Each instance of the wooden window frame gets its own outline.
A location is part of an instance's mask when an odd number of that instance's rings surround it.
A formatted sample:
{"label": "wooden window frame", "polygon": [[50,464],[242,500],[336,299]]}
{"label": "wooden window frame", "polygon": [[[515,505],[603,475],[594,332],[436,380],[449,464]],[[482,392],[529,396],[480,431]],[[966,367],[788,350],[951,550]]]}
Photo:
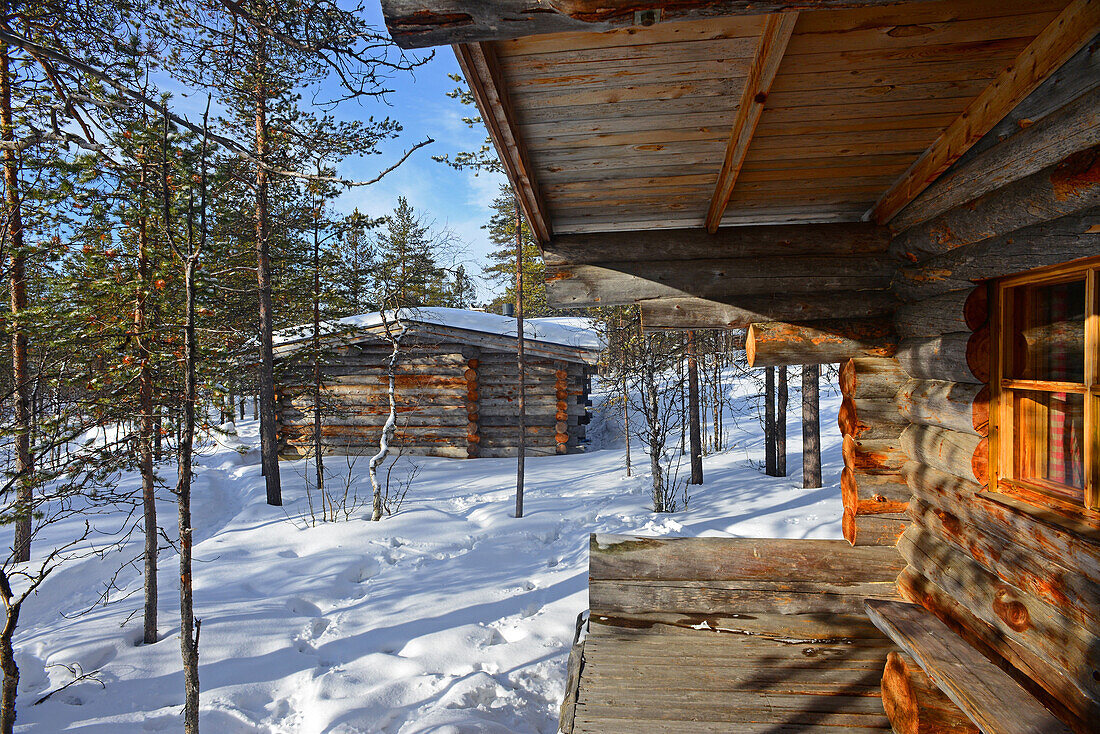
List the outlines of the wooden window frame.
{"label": "wooden window frame", "polygon": [[[991,489],[1003,494],[1015,496],[1030,504],[1041,505],[1068,515],[1095,521],[1100,519],[1100,383],[1100,256],[1002,278],[992,283],[992,305],[993,367],[991,383],[990,469]],[[1008,303],[1010,289],[1025,285],[1046,285],[1076,279],[1084,275],[1086,307],[1085,324],[1084,383],[1014,379],[1005,377],[1011,344],[1005,336],[1012,333],[1012,311]],[[1043,481],[1026,481],[1014,477],[1015,466],[1013,458],[1017,443],[1015,432],[1013,396],[1017,390],[1045,392],[1070,392],[1084,395],[1084,487],[1082,504],[1060,495],[1056,487],[1045,486]]]}

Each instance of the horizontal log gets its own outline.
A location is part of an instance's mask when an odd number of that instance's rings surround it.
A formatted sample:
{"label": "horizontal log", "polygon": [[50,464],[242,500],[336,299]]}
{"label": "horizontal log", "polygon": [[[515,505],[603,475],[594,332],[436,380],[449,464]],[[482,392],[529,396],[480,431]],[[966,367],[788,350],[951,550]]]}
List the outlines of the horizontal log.
{"label": "horizontal log", "polygon": [[888,474],[873,474],[858,472],[845,466],[841,475],[841,490],[843,506],[855,515],[882,514],[900,514],[905,512],[911,497],[909,488],[900,472]]}
{"label": "horizontal log", "polygon": [[891,221],[891,226],[900,231],[927,220],[1056,164],[1074,153],[1095,146],[1100,132],[1100,89],[1094,89],[1033,124],[1024,124],[1008,138],[960,162],[934,182]]}
{"label": "horizontal log", "polygon": [[839,375],[839,387],[844,396],[858,399],[871,398],[892,398],[908,378],[895,358],[857,357],[847,360],[842,364]]}
{"label": "horizontal log", "polygon": [[853,223],[771,225],[722,228],[710,235],[702,228],[558,235],[544,246],[544,261],[548,266],[590,264],[615,261],[691,260],[721,258],[768,258],[778,256],[815,256],[832,255],[843,256],[881,254],[887,250],[890,240],[890,229],[863,222]]}
{"label": "horizontal log", "polygon": [[[462,0],[383,0],[382,7],[387,28],[395,44],[405,49],[521,38],[527,36],[570,32],[597,33],[619,29],[625,34],[645,33],[645,26],[660,23],[801,10],[807,7],[805,0],[686,0],[606,1],[594,4],[580,0],[557,0],[551,4],[532,4],[523,0],[501,0],[473,3]],[[863,8],[889,4],[892,0],[816,0],[812,8]]]}
{"label": "horizontal log", "polygon": [[900,305],[895,312],[894,323],[899,338],[928,337],[957,332],[977,331],[989,322],[988,286],[983,284],[972,288],[953,291],[920,301]]}
{"label": "horizontal log", "polygon": [[966,716],[937,686],[911,657],[901,652],[889,652],[881,683],[882,702],[895,734],[979,734],[979,729]]}
{"label": "horizontal log", "polygon": [[888,288],[896,265],[885,255],[854,257],[793,257],[729,258],[683,261],[675,259],[643,262],[621,261],[593,264],[547,267],[545,273],[548,304],[555,308],[572,308],[589,306],[629,305],[641,300],[669,297],[695,297],[735,305],[740,297],[776,294],[816,294],[833,291],[878,290]]}
{"label": "horizontal log", "polygon": [[1044,656],[1037,655],[974,614],[953,595],[908,565],[897,579],[899,593],[904,599],[918,604],[931,612],[957,634],[1000,667],[1062,719],[1071,723],[1073,729],[1080,733],[1088,732],[1087,722],[1100,713],[1100,705],[1062,672],[1058,666]]}
{"label": "horizontal log", "polygon": [[850,435],[844,435],[842,445],[842,453],[845,466],[858,473],[889,474],[899,471],[908,458],[901,446],[900,438],[891,440],[875,439],[858,439]]}
{"label": "horizontal log", "polygon": [[709,580],[742,580],[773,581],[777,579],[824,583],[885,581],[893,578],[903,567],[897,555],[875,550],[849,552],[838,540],[799,540],[795,542],[780,539],[697,537],[654,538],[625,535],[591,534],[589,548],[589,574],[592,579]]}
{"label": "horizontal log", "polygon": [[959,332],[930,337],[903,339],[897,344],[896,357],[908,375],[915,379],[984,384],[989,381],[991,369],[991,341],[989,329],[984,328],[976,332]]}
{"label": "horizontal log", "polygon": [[1051,606],[1081,625],[1094,627],[1100,624],[1100,584],[1075,570],[1064,567],[1056,562],[1021,547],[1019,543],[1005,540],[998,535],[984,532],[953,512],[956,508],[943,508],[929,504],[919,499],[913,499],[908,510],[909,515],[924,529],[951,544],[1007,583]]}
{"label": "horizontal log", "polygon": [[909,422],[902,415],[896,402],[891,398],[871,398],[855,399],[845,396],[838,412],[838,425],[842,434],[849,435],[859,439],[897,439]]}
{"label": "horizontal log", "polygon": [[753,324],[749,327],[746,339],[746,354],[749,366],[754,367],[808,364],[839,363],[854,357],[888,357],[893,355],[896,345],[891,324],[882,319],[817,322],[801,324],[770,322]]}
{"label": "horizontal log", "polygon": [[1017,544],[1039,558],[1048,559],[1059,566],[1076,570],[1095,582],[1100,583],[1100,533],[1077,532],[1060,516],[1046,515],[1041,508],[1027,506],[1018,509],[1012,505],[988,499],[982,486],[916,462],[908,462],[901,471],[913,496],[930,505],[950,510],[964,522],[987,534],[999,536],[1004,543]]}
{"label": "horizontal log", "polygon": [[887,290],[865,290],[861,291],[836,291],[817,294],[776,294],[728,298],[731,304],[690,297],[671,297],[638,301],[643,328],[647,330],[678,329],[732,329],[745,328],[751,323],[769,321],[798,322],[837,319],[881,317],[892,313],[897,304],[895,297]]}
{"label": "horizontal log", "polygon": [[908,457],[923,464],[980,485],[988,483],[988,438],[934,426],[912,424],[902,433],[901,444]]}
{"label": "horizontal log", "polygon": [[1021,229],[1008,235],[997,237],[956,249],[914,265],[898,269],[893,287],[900,300],[908,302],[919,301],[951,291],[971,289],[976,281],[1000,277],[1093,256],[1100,251],[1100,229],[1096,226],[1100,216],[1100,208],[1093,208],[1077,214]]}
{"label": "horizontal log", "polygon": [[1092,629],[1075,623],[1059,611],[1012,585],[1005,583],[968,555],[957,551],[954,547],[917,524],[912,524],[897,542],[898,550],[910,566],[954,597],[974,615],[1037,656],[1046,657],[1070,680],[1088,695],[1100,702],[1100,681],[1093,677],[1092,672],[1100,669],[1100,636]]}
{"label": "horizontal log", "polygon": [[989,407],[990,393],[988,385],[973,383],[959,383],[936,380],[909,380],[899,391],[896,398],[900,413],[912,423],[941,427],[980,436],[988,436]]}
{"label": "horizontal log", "polygon": [[1009,234],[1019,229],[1052,220],[1100,205],[1100,145],[1074,153],[1058,163],[943,213],[904,232],[890,243],[890,254],[896,258],[914,263],[984,240]]}
{"label": "horizontal log", "polygon": [[853,546],[894,546],[908,525],[910,521],[907,515],[899,513],[885,514],[866,514],[858,515],[845,507],[842,518],[842,529],[843,537]]}

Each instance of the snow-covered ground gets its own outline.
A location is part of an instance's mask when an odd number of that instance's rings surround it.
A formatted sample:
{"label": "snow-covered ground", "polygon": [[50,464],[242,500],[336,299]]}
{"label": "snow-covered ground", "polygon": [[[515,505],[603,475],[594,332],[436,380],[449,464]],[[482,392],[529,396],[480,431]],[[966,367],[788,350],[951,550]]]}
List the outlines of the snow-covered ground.
{"label": "snow-covered ground", "polygon": [[[301,462],[282,464],[285,508],[267,506],[256,453],[222,446],[200,457],[195,490],[195,603],[201,626],[202,727],[208,734],[358,732],[555,732],[567,654],[578,613],[586,608],[587,540],[590,532],[840,538],[838,397],[826,389],[822,402],[825,489],[801,489],[798,417],[789,421],[789,478],[768,478],[748,463],[763,460],[759,425],[749,417],[728,421],[730,449],[706,459],[706,484],[693,490],[688,511],[658,516],[648,510],[648,476],[625,477],[619,446],[580,455],[527,459],[526,516],[514,518],[514,459],[415,459],[422,468],[402,512],[377,524],[361,520],[308,526]],[[119,554],[74,562],[58,571],[27,605],[17,639],[22,674],[18,731],[30,734],[118,734],[180,730],[183,689],[178,639],[177,557],[169,550],[161,557],[161,642],[141,647],[141,578],[128,568],[118,582],[133,595],[85,614],[121,561]],[[64,664],[97,672],[100,682],[81,682],[34,706],[35,699],[73,679]],[[174,504],[163,502],[160,523],[173,535]],[[239,425],[243,447],[255,445],[255,424]],[[363,497],[370,491],[363,458],[356,486]],[[636,449],[635,466],[645,463]]]}

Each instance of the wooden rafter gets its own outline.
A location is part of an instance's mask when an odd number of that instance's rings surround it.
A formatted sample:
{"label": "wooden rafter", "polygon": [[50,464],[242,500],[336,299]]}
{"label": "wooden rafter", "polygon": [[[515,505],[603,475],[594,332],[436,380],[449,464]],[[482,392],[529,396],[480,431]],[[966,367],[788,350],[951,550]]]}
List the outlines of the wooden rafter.
{"label": "wooden rafter", "polygon": [[1020,53],[1013,63],[998,75],[939,136],[932,144],[885,193],[868,213],[869,218],[884,225],[942,174],[1017,105],[1100,31],[1100,3],[1096,0],[1074,0]]}
{"label": "wooden rafter", "polygon": [[508,177],[519,200],[520,205],[536,239],[541,243],[549,241],[552,231],[545,204],[538,187],[523,141],[516,129],[515,117],[500,67],[491,44],[484,43],[454,45],[454,52]]}
{"label": "wooden rafter", "polygon": [[798,13],[775,13],[766,17],[753,62],[743,90],[736,118],[732,127],[723,162],[705,221],[706,230],[712,234],[717,231],[746,157],[752,138],[762,114],[766,100],[798,18]]}

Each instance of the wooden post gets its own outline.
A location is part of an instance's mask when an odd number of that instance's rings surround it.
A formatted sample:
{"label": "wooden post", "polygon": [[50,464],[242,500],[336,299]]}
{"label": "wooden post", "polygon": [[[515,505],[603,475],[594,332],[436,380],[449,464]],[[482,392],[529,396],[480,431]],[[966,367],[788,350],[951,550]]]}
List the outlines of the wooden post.
{"label": "wooden post", "polygon": [[570,438],[567,409],[568,391],[568,374],[565,363],[555,363],[555,387],[558,411],[555,417],[555,451],[559,454],[567,453]]}
{"label": "wooden post", "polygon": [[776,476],[775,425],[775,367],[767,367],[765,375],[765,442],[766,446],[765,473],[769,476]]}
{"label": "wooden post", "polygon": [[703,485],[701,430],[699,412],[699,391],[697,358],[694,331],[687,331],[688,370],[688,389],[689,397],[688,401],[691,474],[689,484]]}
{"label": "wooden post", "polygon": [[516,259],[516,299],[518,387],[518,447],[516,497],[516,518],[523,517],[523,501],[526,440],[525,399],[525,382],[524,373],[525,369],[523,303],[523,262],[522,217],[518,197],[515,201]]}
{"label": "wooden post", "polygon": [[778,378],[776,424],[775,430],[776,440],[776,476],[787,477],[786,460],[786,433],[787,423],[786,418],[788,403],[788,375],[786,366],[778,367]]}
{"label": "wooden post", "polygon": [[820,366],[816,365],[802,365],[802,426],[803,448],[803,488],[821,488],[820,418],[819,397]]}

